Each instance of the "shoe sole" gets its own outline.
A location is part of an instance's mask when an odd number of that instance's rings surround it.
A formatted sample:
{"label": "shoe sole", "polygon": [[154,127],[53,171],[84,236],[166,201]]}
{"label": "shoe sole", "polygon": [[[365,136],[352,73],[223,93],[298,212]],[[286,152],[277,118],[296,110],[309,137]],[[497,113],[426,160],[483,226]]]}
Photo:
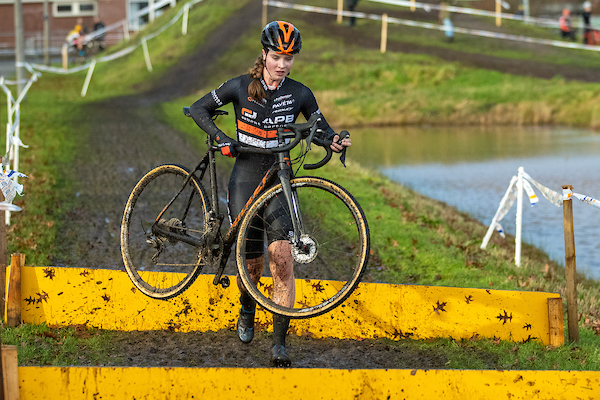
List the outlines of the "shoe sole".
{"label": "shoe sole", "polygon": [[291,360],[272,360],[271,362],[274,367],[290,367],[291,365]]}

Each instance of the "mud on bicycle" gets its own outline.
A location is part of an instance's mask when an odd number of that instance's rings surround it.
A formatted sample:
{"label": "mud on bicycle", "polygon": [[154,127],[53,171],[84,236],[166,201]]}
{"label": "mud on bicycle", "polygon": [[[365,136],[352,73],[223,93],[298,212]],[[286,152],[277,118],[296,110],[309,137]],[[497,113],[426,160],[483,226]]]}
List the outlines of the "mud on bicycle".
{"label": "mud on bicycle", "polygon": [[[127,201],[121,227],[121,249],[126,271],[134,284],[143,294],[156,299],[168,299],[183,293],[202,272],[214,274],[213,284],[226,288],[231,284],[224,272],[230,254],[234,252],[238,274],[249,294],[264,308],[273,313],[292,318],[308,318],[323,314],[338,306],[354,291],[365,271],[369,256],[370,240],[368,224],[360,205],[348,191],[333,181],[313,176],[295,177],[301,165],[307,170],[318,169],[332,158],[331,141],[321,139],[317,134],[318,115],[314,115],[305,123],[288,124],[277,132],[278,147],[266,149],[250,146],[238,147],[238,152],[273,154],[278,157],[227,232],[221,230],[225,216],[220,212],[215,157],[220,150],[207,135],[207,152],[193,170],[177,164],[166,164],[154,168],[143,176],[133,189]],[[295,305],[287,308],[274,302],[272,282],[267,267],[259,283],[255,285],[248,270],[246,248],[252,246],[252,229],[258,219],[268,231],[271,221],[265,210],[274,208],[287,211],[285,217],[291,219],[293,231],[289,233],[296,283]],[[326,149],[326,157],[314,164],[304,164],[306,155],[314,144]],[[217,109],[213,118],[227,113]],[[268,252],[265,244],[265,258],[268,264]],[[203,181],[210,185],[208,194]],[[189,117],[189,107],[183,111]],[[290,158],[290,150],[297,156]],[[344,164],[344,151],[340,158]]]}

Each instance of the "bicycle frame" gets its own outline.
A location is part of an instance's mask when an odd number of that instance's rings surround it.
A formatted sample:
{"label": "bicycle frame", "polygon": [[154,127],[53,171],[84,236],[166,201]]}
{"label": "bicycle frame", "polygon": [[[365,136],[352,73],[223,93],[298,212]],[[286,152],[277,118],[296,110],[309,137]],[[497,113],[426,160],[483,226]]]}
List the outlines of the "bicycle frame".
{"label": "bicycle frame", "polygon": [[[215,154],[221,150],[212,144],[210,138],[207,138],[208,149],[203,158],[189,174],[180,189],[158,215],[152,227],[153,234],[159,235],[186,243],[199,248],[206,248],[210,250],[209,257],[216,257],[215,261],[219,265],[213,281],[214,286],[220,284],[224,287],[229,286],[229,279],[222,278],[223,273],[239,230],[239,225],[245,216],[249,207],[255,200],[259,196],[279,178],[282,185],[282,190],[291,215],[294,234],[290,241],[294,246],[302,246],[300,239],[302,226],[302,222],[298,199],[293,194],[290,181],[293,176],[289,152],[276,152],[278,158],[269,169],[253,193],[231,225],[225,237],[221,237],[220,230],[224,217],[219,211],[218,185],[217,184]],[[207,171],[209,176],[211,204],[208,216],[206,233],[199,239],[186,235],[177,233],[163,226],[160,222],[162,216],[183,191],[195,173],[199,172],[198,180],[202,181]],[[264,149],[245,149],[246,152],[261,153]],[[186,209],[181,220],[184,221],[188,210]],[[193,191],[188,202],[188,208],[194,194]],[[280,137],[280,142],[285,142]]]}

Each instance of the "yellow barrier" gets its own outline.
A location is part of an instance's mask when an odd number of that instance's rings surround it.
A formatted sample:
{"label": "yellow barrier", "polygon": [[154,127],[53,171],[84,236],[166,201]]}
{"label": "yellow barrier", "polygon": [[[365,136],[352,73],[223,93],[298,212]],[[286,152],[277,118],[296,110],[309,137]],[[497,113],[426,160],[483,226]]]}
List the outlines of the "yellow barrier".
{"label": "yellow barrier", "polygon": [[[469,338],[495,338],[517,341],[538,339],[545,344],[550,344],[548,298],[560,298],[559,294],[549,293],[405,285],[362,283],[352,296],[341,306],[329,313],[312,319],[292,321],[292,331],[297,334],[308,333],[317,338],[328,337],[357,339],[384,337],[394,339],[408,337],[419,339],[438,337]],[[167,301],[153,300],[140,293],[133,286],[125,272],[113,270],[46,267],[23,267],[22,271],[21,314],[24,322],[58,325],[86,324],[91,327],[115,330],[141,330],[212,331],[234,327],[239,306],[239,291],[234,285],[227,289],[212,285],[212,276],[203,275],[182,295]],[[270,329],[271,315],[259,310],[257,317],[259,322]],[[563,339],[562,314],[560,309],[560,313],[559,340]],[[310,285],[310,282],[296,281],[300,284]]]}
{"label": "yellow barrier", "polygon": [[243,398],[260,399],[271,398],[294,399],[407,399],[411,400],[441,398],[446,400],[483,399],[594,399],[600,392],[600,371],[515,371],[477,370],[358,370],[312,369],[174,368],[58,367],[19,367],[20,400],[39,399],[175,399],[236,399]]}

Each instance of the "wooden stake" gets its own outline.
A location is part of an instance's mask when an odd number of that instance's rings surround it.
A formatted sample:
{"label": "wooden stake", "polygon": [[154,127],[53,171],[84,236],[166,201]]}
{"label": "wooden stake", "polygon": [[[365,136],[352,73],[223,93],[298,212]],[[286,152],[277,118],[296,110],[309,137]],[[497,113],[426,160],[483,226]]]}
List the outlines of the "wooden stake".
{"label": "wooden stake", "polygon": [[564,344],[564,331],[563,308],[562,298],[558,297],[548,298],[548,307],[549,329],[549,342],[550,346],[556,347],[560,346]]}
{"label": "wooden stake", "polygon": [[7,325],[10,326],[15,327],[19,325],[21,321],[21,311],[20,307],[21,297],[21,288],[20,273],[22,264],[24,264],[24,255],[16,253],[18,254],[12,254],[11,259],[10,274],[8,288],[7,293],[8,291],[6,310],[7,308]]}
{"label": "wooden stake", "polygon": [[68,69],[68,48],[67,44],[63,44],[62,51],[61,49],[62,61],[62,68],[66,70]]}
{"label": "wooden stake", "polygon": [[499,27],[501,26],[501,0],[496,0],[495,5],[496,5],[495,10],[496,8],[496,26]]}
{"label": "wooden stake", "polygon": [[380,49],[381,53],[385,53],[386,52],[387,42],[387,28],[388,24],[387,21],[388,15],[383,13],[382,18],[382,23],[381,40],[381,44]]}
{"label": "wooden stake", "polygon": [[1,348],[1,357],[3,369],[2,370],[2,378],[4,390],[2,392],[4,396],[3,399],[10,400],[17,400],[20,398],[19,391],[18,367],[17,346],[12,345],[8,346],[3,345]]}
{"label": "wooden stake", "polygon": [[343,18],[342,14],[343,10],[343,0],[338,0],[337,11],[337,23],[340,24],[342,23],[342,18]]}
{"label": "wooden stake", "polygon": [[267,25],[267,0],[263,0],[262,7],[262,26],[261,28]]}
{"label": "wooden stake", "polygon": [[576,271],[575,250],[572,203],[572,185],[563,185],[563,205],[564,227],[565,254],[566,276],[568,333],[570,342],[579,342],[578,320],[576,282]]}

